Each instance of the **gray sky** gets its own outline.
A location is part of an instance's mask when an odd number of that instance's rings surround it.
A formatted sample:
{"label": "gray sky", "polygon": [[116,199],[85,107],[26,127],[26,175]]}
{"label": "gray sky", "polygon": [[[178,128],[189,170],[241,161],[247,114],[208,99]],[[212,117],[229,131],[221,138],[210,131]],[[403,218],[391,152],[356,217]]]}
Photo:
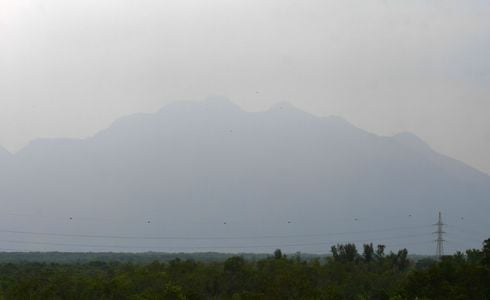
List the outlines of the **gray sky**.
{"label": "gray sky", "polygon": [[490,9],[490,1],[417,1],[387,0],[383,1],[271,0],[72,0],[0,0],[0,145],[14,152],[36,137],[86,137],[107,126],[118,117],[137,112],[152,112],[175,100],[200,100],[211,94],[225,95],[248,111],[263,110],[282,100],[318,115],[340,115],[361,128],[383,135],[409,131],[419,135],[437,150],[490,173]]}

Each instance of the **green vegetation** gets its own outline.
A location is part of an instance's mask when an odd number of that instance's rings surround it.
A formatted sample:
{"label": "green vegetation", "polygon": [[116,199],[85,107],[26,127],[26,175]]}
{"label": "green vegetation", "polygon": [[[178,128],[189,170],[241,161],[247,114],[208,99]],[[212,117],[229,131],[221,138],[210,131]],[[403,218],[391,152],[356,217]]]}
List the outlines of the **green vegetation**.
{"label": "green vegetation", "polygon": [[298,255],[286,256],[279,249],[266,258],[249,259],[239,256],[228,257],[223,260],[208,260],[176,259],[146,263],[122,261],[99,261],[68,263],[10,262],[0,264],[0,298],[9,299],[355,299],[490,299],[490,238],[484,242],[481,250],[474,249],[444,257],[439,261],[425,259],[415,262],[409,259],[406,249],[386,254],[383,246],[364,245],[360,253],[353,244],[338,245],[331,248],[332,255],[328,257],[314,257],[306,259]]}
{"label": "green vegetation", "polygon": [[[184,253],[143,252],[139,253],[109,252],[4,252],[0,254],[0,263],[36,262],[65,264],[78,263],[101,262],[122,262],[142,264],[147,264],[155,261],[166,262],[177,259],[186,260],[194,260],[202,262],[216,262],[223,261],[238,254],[209,252]],[[238,255],[248,260],[257,260],[267,258],[271,254],[246,253],[242,253]],[[310,260],[310,259],[323,257],[319,255],[306,254],[303,258]]]}

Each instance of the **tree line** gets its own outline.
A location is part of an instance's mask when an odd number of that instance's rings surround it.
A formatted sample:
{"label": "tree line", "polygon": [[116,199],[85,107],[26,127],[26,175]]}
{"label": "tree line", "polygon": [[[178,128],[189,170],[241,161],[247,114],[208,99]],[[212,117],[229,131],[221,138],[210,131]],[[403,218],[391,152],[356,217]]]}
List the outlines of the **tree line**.
{"label": "tree line", "polygon": [[0,299],[351,299],[355,300],[370,299],[380,300],[427,299],[490,299],[490,239],[486,239],[481,249],[472,249],[436,260],[428,258],[415,261],[411,260],[406,249],[386,254],[384,245],[365,244],[359,251],[354,244],[341,244],[333,246],[329,257],[304,259],[299,255],[285,255],[278,249],[269,257],[257,259],[247,259],[241,256],[232,256],[223,261],[199,261],[191,259],[175,259],[165,262],[138,263],[109,261],[100,261],[73,263],[55,263],[21,262],[0,264]]}

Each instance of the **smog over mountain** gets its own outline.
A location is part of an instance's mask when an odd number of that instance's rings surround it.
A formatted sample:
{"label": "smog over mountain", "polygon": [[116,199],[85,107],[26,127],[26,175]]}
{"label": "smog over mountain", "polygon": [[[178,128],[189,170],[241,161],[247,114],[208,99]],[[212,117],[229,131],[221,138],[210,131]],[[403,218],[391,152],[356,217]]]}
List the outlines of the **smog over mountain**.
{"label": "smog over mountain", "polygon": [[[340,117],[317,117],[281,102],[264,112],[247,112],[223,97],[212,97],[202,102],[177,102],[166,106],[154,114],[136,114],[119,119],[108,128],[87,139],[37,139],[16,154],[2,157],[0,196],[3,204],[2,233],[9,235],[22,235],[23,240],[6,240],[5,247],[15,248],[18,243],[28,243],[32,249],[90,250],[94,247],[104,250],[220,251],[271,251],[280,244],[287,250],[299,250],[322,253],[335,240],[357,241],[378,240],[388,246],[401,244],[418,253],[431,253],[434,216],[443,208],[446,221],[465,230],[474,230],[490,224],[486,216],[489,208],[490,177],[458,161],[435,152],[424,142],[413,134],[403,133],[390,137],[379,136],[357,128]],[[465,247],[479,245],[465,239]]]}
{"label": "smog over mountain", "polygon": [[437,228],[433,225],[441,211],[447,254],[478,247],[488,235],[490,204],[490,59],[490,1],[413,1],[179,0],[157,1],[150,0],[64,1],[0,0],[0,251],[9,251],[203,251],[271,253],[278,247],[287,252],[329,253],[332,245],[344,242],[385,244],[388,250],[407,248],[411,253],[434,254]]}
{"label": "smog over mountain", "polygon": [[319,116],[339,115],[361,128],[380,135],[393,135],[406,130],[420,136],[440,152],[463,161],[480,170],[490,174],[490,122],[488,117],[490,80],[489,1],[389,1],[377,0],[373,1],[219,0],[65,1],[0,0],[0,145],[15,153],[34,139],[42,137],[89,137],[120,117],[141,112],[155,112],[167,103],[182,100],[198,100],[214,94],[225,95],[248,111],[263,111],[278,102],[287,101],[301,109]]}

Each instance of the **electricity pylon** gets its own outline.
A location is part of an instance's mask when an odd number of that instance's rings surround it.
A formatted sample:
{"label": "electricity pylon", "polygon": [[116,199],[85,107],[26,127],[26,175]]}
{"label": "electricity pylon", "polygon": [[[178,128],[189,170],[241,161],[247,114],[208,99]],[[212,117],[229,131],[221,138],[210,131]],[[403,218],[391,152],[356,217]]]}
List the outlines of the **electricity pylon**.
{"label": "electricity pylon", "polygon": [[443,227],[445,225],[442,221],[442,214],[440,211],[438,217],[438,222],[432,225],[436,226],[437,230],[432,233],[437,234],[437,239],[435,240],[436,244],[436,256],[440,259],[444,254],[444,243],[445,241],[443,237],[444,234]]}

